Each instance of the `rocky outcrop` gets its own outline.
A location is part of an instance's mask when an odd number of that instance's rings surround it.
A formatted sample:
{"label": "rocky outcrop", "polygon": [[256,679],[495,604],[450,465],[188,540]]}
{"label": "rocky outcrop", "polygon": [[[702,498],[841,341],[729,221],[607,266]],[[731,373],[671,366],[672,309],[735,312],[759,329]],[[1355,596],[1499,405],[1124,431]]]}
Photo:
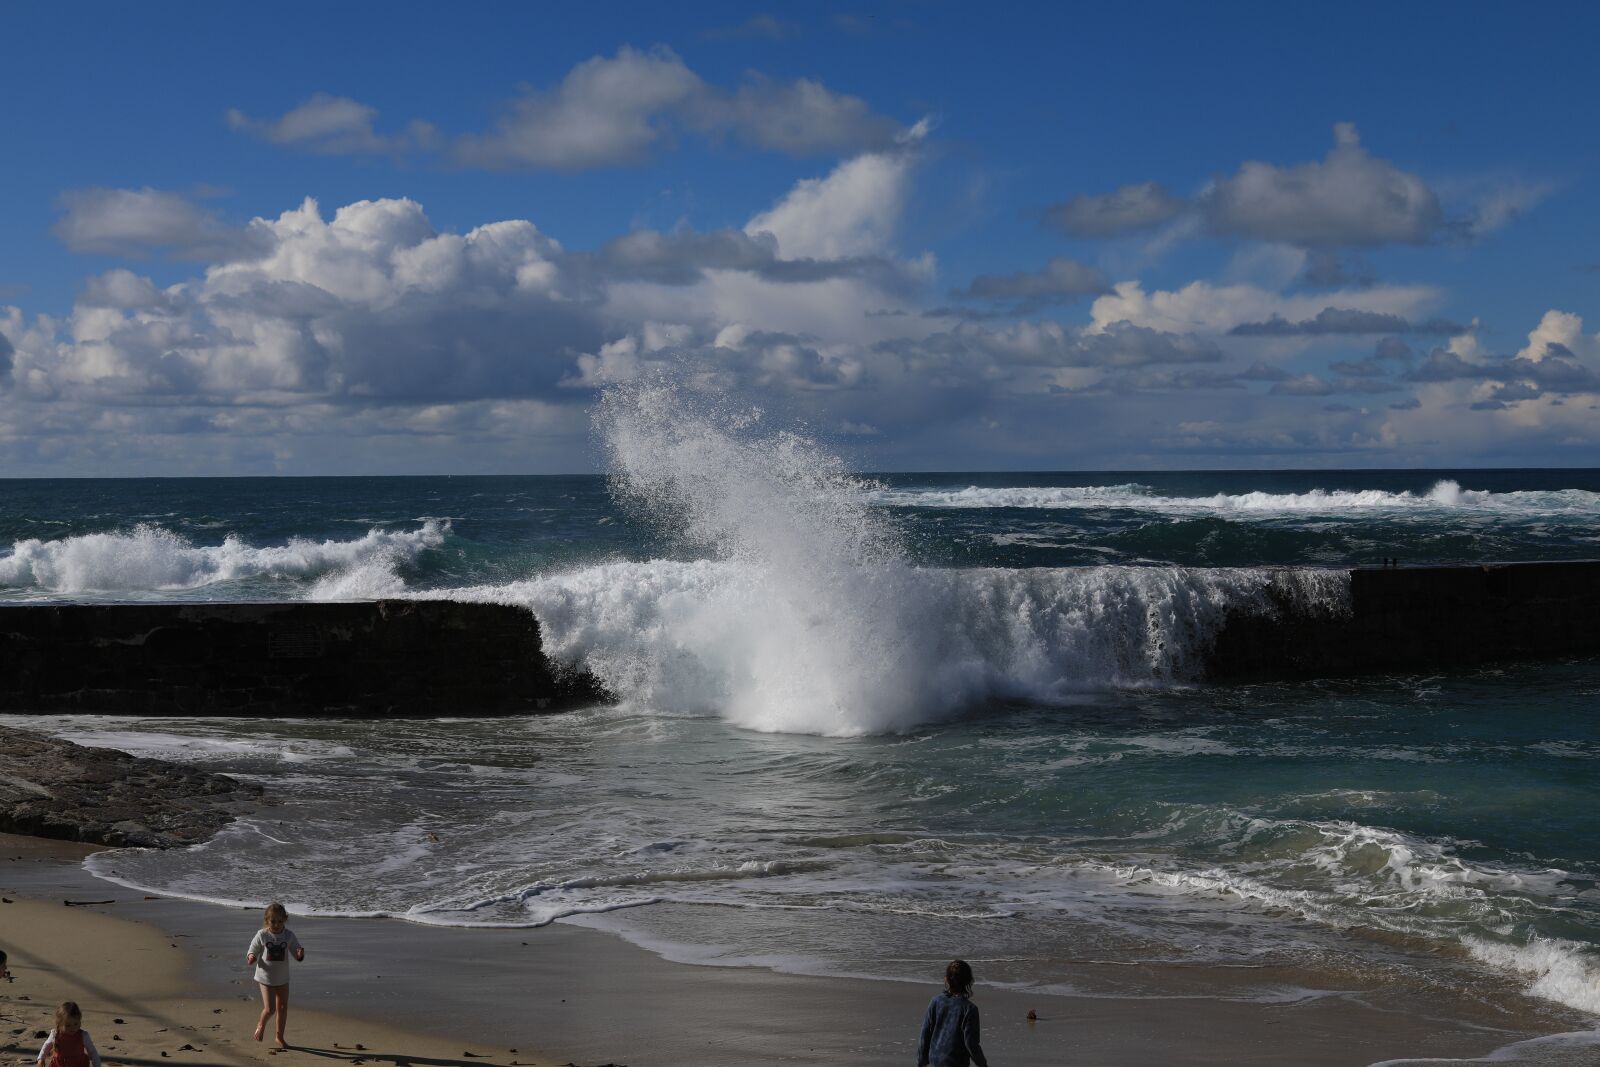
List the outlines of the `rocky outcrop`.
{"label": "rocky outcrop", "polygon": [[174,847],[203,842],[234,819],[267,803],[260,786],[162,760],[136,757],[116,750],[87,747],[24,730],[0,727],[0,831],[111,846]]}

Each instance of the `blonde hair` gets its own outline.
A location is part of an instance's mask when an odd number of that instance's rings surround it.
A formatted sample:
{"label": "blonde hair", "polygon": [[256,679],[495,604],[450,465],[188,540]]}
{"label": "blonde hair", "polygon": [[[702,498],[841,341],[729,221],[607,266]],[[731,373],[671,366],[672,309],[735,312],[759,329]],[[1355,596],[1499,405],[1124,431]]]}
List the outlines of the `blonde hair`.
{"label": "blonde hair", "polygon": [[288,916],[287,910],[281,902],[273,901],[266,906],[263,913],[263,927],[269,927],[275,919],[286,924]]}
{"label": "blonde hair", "polygon": [[55,1011],[54,1024],[56,1031],[63,1031],[69,1022],[73,1022],[81,1026],[82,1014],[78,1004],[72,1001],[64,1001]]}

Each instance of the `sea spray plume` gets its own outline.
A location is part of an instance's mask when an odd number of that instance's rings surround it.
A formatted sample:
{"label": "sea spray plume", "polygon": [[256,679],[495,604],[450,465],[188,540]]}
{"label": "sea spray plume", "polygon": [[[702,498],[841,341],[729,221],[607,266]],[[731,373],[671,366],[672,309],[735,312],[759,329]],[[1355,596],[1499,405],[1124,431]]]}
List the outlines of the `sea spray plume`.
{"label": "sea spray plume", "polygon": [[[736,572],[737,579],[707,581],[694,602],[675,604],[676,624],[701,649],[721,645],[716,683],[701,697],[739,724],[763,730],[849,734],[899,730],[959,708],[971,694],[959,675],[927,659],[938,632],[926,632],[918,601],[926,598],[926,587],[914,581],[888,520],[866,500],[867,484],[847,471],[842,461],[802,435],[788,431],[766,432],[760,411],[724,408],[669,381],[647,380],[614,387],[603,395],[595,418],[607,450],[614,492]],[[624,659],[608,665],[627,674],[635,687],[658,667]]]}
{"label": "sea spray plume", "polygon": [[842,460],[799,433],[783,429],[763,434],[766,417],[759,408],[730,406],[704,394],[694,395],[674,380],[648,379],[610,388],[602,395],[595,418],[608,458],[611,489],[620,500],[638,505],[654,522],[669,524],[678,535],[729,560],[777,564],[794,555],[807,562],[816,561],[818,538],[830,563],[847,560],[862,564],[897,561],[902,557],[894,528],[867,495],[882,488],[849,472]]}

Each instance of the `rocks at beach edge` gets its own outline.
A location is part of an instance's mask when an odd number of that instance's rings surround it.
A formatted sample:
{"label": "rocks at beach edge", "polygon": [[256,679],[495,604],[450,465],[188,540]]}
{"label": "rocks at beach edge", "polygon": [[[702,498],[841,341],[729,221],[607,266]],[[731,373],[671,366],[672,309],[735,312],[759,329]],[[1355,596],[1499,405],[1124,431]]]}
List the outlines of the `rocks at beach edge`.
{"label": "rocks at beach edge", "polygon": [[163,848],[178,847],[206,840],[236,817],[270,803],[260,786],[163,760],[137,757],[114,749],[93,748],[23,730],[0,726],[0,831],[49,838],[106,845]]}

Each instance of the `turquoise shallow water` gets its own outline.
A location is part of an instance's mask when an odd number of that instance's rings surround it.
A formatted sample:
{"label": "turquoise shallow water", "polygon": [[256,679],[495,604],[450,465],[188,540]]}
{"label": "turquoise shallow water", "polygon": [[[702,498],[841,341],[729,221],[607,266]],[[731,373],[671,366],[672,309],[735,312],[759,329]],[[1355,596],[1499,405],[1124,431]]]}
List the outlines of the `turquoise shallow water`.
{"label": "turquoise shallow water", "polygon": [[958,950],[984,961],[990,978],[1041,988],[1140,995],[1139,962],[1173,968],[1220,965],[1241,975],[1225,995],[1293,998],[1341,975],[1388,968],[1461,990],[1486,981],[1580,1011],[1600,1014],[1600,663],[1584,660],[1276,686],[1198,687],[1185,666],[1221,607],[1255,594],[1269,567],[1305,567],[1308,595],[1339,597],[1337,567],[1392,556],[1415,562],[1593,557],[1600,530],[1600,471],[897,475],[858,484],[768,454],[759,464],[709,463],[693,478],[627,465],[633,480],[471,478],[0,482],[0,599],[279,598],[418,595],[506,599],[538,613],[556,652],[604,675],[624,702],[547,719],[402,722],[44,719],[27,724],[268,781],[288,802],[188,853],[105,855],[93,870],[158,892],[234,902],[281,894],[299,909],[457,924],[575,921],[606,926],[679,959],[905,977]]}

